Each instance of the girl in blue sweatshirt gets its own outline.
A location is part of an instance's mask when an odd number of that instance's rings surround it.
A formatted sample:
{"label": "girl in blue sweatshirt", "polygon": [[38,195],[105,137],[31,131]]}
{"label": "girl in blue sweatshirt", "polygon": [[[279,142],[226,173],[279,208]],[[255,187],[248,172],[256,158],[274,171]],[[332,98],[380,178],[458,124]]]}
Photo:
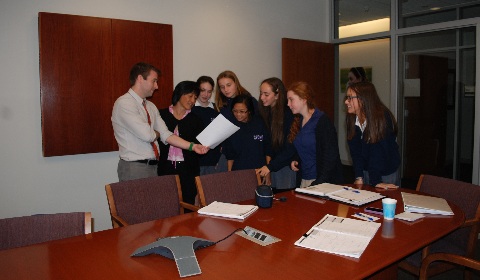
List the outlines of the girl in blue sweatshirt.
{"label": "girl in blue sweatshirt", "polygon": [[235,118],[235,124],[241,128],[227,139],[224,143],[223,149],[227,160],[228,171],[234,170],[253,169],[259,168],[265,165],[270,156],[271,150],[270,139],[269,134],[264,124],[263,120],[254,113],[253,98],[247,95],[239,95],[233,98],[231,105],[232,107],[232,113]]}

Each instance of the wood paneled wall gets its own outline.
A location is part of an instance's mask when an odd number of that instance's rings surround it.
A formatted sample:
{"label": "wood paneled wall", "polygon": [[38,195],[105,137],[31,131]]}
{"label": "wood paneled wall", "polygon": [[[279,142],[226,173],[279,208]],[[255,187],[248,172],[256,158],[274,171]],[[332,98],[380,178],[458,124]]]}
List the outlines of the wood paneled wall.
{"label": "wood paneled wall", "polygon": [[316,107],[325,112],[332,122],[334,121],[334,100],[335,96],[334,85],[334,62],[335,56],[333,44],[303,40],[286,38],[282,38],[282,79],[287,89],[293,82],[300,81],[305,81],[312,87],[315,93],[314,99]]}
{"label": "wood paneled wall", "polygon": [[91,17],[46,13],[39,13],[40,84],[40,89],[42,116],[42,140],[44,157],[113,151],[118,149],[113,133],[111,114],[115,100],[128,91],[130,84],[128,78],[130,69],[135,63],[143,61],[154,65],[162,71],[159,79],[159,89],[150,100],[160,107],[169,106],[173,84],[173,41],[171,25]]}

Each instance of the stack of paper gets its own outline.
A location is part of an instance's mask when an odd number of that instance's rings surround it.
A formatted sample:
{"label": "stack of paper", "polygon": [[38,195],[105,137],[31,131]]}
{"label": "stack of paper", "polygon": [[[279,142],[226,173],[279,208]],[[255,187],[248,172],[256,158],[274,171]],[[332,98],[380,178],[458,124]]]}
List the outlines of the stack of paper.
{"label": "stack of paper", "polygon": [[410,222],[415,221],[424,217],[426,215],[415,213],[408,212],[405,212],[395,215],[395,218],[398,219],[408,221]]}
{"label": "stack of paper", "polygon": [[326,215],[294,244],[298,246],[320,251],[357,258],[359,258],[377,231],[381,224],[374,222],[361,221],[355,219],[343,218],[330,215]]}
{"label": "stack of paper", "polygon": [[295,191],[301,193],[309,194],[319,196],[327,197],[327,198],[353,205],[360,206],[380,199],[384,197],[384,196],[378,193],[370,191],[364,190],[360,190],[353,188],[345,186],[337,185],[326,183],[315,185],[309,187],[303,188],[296,188]]}
{"label": "stack of paper", "polygon": [[455,215],[451,209],[446,200],[442,198],[422,195],[402,192],[402,196],[404,205],[404,210],[409,212],[424,213],[446,215]]}
{"label": "stack of paper", "polygon": [[207,146],[211,149],[215,148],[226,139],[229,137],[239,129],[239,127],[235,125],[228,120],[221,114],[219,114],[196,138],[202,145]]}
{"label": "stack of paper", "polygon": [[239,219],[243,220],[257,210],[259,206],[253,205],[241,205],[214,201],[210,204],[198,210],[198,213],[206,215],[223,217],[230,218]]}

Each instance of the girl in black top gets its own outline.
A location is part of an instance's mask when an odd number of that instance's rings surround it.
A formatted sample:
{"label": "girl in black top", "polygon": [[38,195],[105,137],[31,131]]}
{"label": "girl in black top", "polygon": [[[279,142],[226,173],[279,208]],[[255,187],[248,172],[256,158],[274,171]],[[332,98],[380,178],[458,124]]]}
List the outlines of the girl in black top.
{"label": "girl in black top", "polygon": [[[192,112],[201,118],[205,126],[207,126],[218,116],[219,112],[216,111],[214,103],[210,101],[213,90],[215,84],[212,78],[208,76],[202,76],[197,79],[197,83],[200,89],[200,93],[196,101],[195,105],[192,109]],[[199,156],[200,162],[200,175],[210,174],[227,171],[226,164],[222,165],[218,164],[221,153],[221,145],[218,145],[215,149],[211,149],[205,154]]]}

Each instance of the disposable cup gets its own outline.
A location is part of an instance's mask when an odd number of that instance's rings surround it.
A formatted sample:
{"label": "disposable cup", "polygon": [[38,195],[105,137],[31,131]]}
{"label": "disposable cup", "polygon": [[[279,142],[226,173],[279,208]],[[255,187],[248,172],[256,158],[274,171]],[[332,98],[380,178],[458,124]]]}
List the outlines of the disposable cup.
{"label": "disposable cup", "polygon": [[382,201],[383,209],[384,219],[388,220],[392,220],[394,219],[396,206],[397,200],[390,198],[383,198]]}

